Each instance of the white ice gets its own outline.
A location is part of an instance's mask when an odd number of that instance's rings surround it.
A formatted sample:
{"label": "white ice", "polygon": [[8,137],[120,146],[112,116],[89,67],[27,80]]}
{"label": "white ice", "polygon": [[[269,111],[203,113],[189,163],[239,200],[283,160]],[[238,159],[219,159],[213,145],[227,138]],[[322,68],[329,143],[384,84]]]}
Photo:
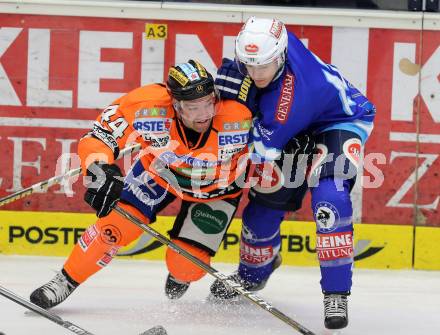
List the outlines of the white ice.
{"label": "white ice", "polygon": [[[295,330],[273,316],[268,312],[246,301],[224,306],[206,299],[213,279],[210,275],[192,285],[183,298],[177,301],[169,301],[162,292],[167,272],[163,262],[116,260],[81,286],[65,302],[52,310],[55,314],[95,334],[136,335],[156,325],[163,325],[170,335],[218,335],[222,334],[241,335],[298,334]],[[319,268],[301,268],[284,266],[276,271],[260,295],[281,311],[316,334],[367,335],[383,334],[387,335],[440,334],[440,272],[416,271],[387,271],[355,269],[354,284],[349,302],[349,327],[341,331],[327,331],[323,325],[323,310],[319,282]],[[54,274],[63,264],[64,258],[0,256],[0,285],[27,299],[31,291],[52,278]],[[0,295],[0,331],[7,335],[42,334],[48,335],[73,333],[46,319],[33,313],[27,312],[25,308]],[[212,264],[220,271],[228,273],[235,268],[230,264]]]}

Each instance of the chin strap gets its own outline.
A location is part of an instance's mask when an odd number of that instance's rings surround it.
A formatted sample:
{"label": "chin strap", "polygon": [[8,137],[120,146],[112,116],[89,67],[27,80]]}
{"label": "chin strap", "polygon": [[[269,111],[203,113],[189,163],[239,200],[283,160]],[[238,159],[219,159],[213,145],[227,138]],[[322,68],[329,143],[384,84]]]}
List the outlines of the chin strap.
{"label": "chin strap", "polygon": [[272,82],[276,80],[280,77],[283,72],[285,66],[285,62],[286,58],[287,48],[277,59],[278,65],[278,69],[273,78]]}

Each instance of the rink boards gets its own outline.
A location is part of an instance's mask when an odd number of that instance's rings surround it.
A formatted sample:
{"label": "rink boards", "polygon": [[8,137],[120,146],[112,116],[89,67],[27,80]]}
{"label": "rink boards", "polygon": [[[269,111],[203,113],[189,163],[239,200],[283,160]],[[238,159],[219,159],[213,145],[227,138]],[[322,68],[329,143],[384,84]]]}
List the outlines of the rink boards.
{"label": "rink boards", "polygon": [[[421,13],[389,11],[361,11],[255,6],[226,6],[211,4],[111,1],[27,0],[16,2],[0,0],[0,155],[5,158],[0,162],[0,196],[5,196],[75,167],[78,139],[91,128],[93,119],[114,99],[139,85],[164,81],[169,65],[197,57],[214,74],[224,57],[233,57],[234,39],[244,21],[251,15],[270,15],[282,19],[307,47],[322,59],[337,66],[351,82],[377,105],[375,128],[365,147],[365,169],[359,172],[358,181],[352,192],[354,221],[373,223],[356,225],[354,246],[357,266],[368,268],[391,268],[440,269],[440,195],[439,160],[440,130],[439,68],[440,60],[440,23],[437,13]],[[3,207],[9,211],[0,211],[0,254],[65,256],[87,226],[94,222],[94,214],[77,214],[91,211],[83,199],[84,187],[73,180]],[[312,219],[309,204],[294,214],[302,222],[284,223],[282,249],[285,265],[316,266],[314,223],[306,222]],[[140,240],[120,252],[129,258],[163,260],[164,248],[144,235]],[[216,259],[220,262],[237,262],[240,221],[234,221]],[[167,232],[179,207],[174,203],[165,209],[156,227],[162,232]],[[120,165],[126,173],[131,161]],[[310,204],[309,194],[304,202]]]}
{"label": "rink boards", "polygon": [[[355,265],[360,268],[381,269],[403,269],[407,268],[440,270],[440,246],[437,242],[440,238],[440,232],[438,228],[418,227],[414,230],[412,226],[391,225],[381,224],[355,224],[354,243]],[[74,245],[85,229],[95,221],[95,216],[91,214],[39,212],[0,211],[0,220],[2,226],[0,230],[0,254],[17,255],[67,256]],[[281,231],[282,241],[281,250],[284,264],[298,266],[318,266],[315,247],[315,226],[314,222],[286,221],[282,223]],[[135,259],[164,260],[165,249],[159,242],[145,234],[141,238],[119,251],[120,257]],[[241,227],[241,219],[235,219],[229,229],[227,235],[220,248],[215,258],[215,262],[233,263],[238,261],[239,247],[239,235]],[[153,227],[165,235],[172,225],[174,217],[160,216]]]}
{"label": "rink boards", "polygon": [[[169,66],[193,58],[198,59],[214,75],[224,57],[233,58],[235,37],[246,18],[253,14],[275,16],[285,21],[289,30],[295,33],[307,47],[324,61],[335,65],[348,80],[377,106],[374,131],[365,146],[364,169],[359,171],[358,180],[352,192],[354,222],[440,227],[440,179],[437,174],[440,169],[440,100],[438,76],[440,72],[440,22],[437,14],[388,11],[359,11],[282,7],[247,6],[225,6],[209,4],[109,1],[30,0],[15,2],[0,0],[0,156],[5,157],[0,163],[0,197],[74,168],[78,162],[76,153],[79,138],[89,131],[96,116],[115,99],[140,85],[164,81]],[[24,202],[11,203],[6,209],[82,213],[90,209],[82,200],[84,190],[79,183],[66,183],[61,187],[55,187],[46,193],[35,194]],[[301,221],[313,220],[307,205],[294,214]],[[167,206],[165,215],[176,215],[178,207]],[[125,173],[131,164],[121,164]]]}

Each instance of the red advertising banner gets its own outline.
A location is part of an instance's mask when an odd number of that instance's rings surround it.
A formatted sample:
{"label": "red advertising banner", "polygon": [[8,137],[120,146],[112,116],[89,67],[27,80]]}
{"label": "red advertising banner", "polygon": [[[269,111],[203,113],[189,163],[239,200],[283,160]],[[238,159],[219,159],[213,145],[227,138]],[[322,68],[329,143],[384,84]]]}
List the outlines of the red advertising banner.
{"label": "red advertising banner", "polygon": [[[124,93],[141,85],[152,82],[162,82],[169,66],[192,58],[199,59],[213,74],[221,63],[222,57],[233,57],[234,38],[242,24],[128,19],[0,14],[0,153],[3,158],[0,162],[0,196],[6,195],[62,172],[67,168],[68,154],[76,152],[78,140],[91,127],[91,121],[110,103]],[[359,178],[364,187],[354,189],[353,194],[356,221],[372,223],[440,225],[439,203],[440,193],[439,171],[440,115],[439,91],[440,57],[440,32],[403,31],[390,29],[289,26],[290,30],[297,34],[310,49],[325,61],[337,65],[351,82],[367,95],[377,106],[378,112],[373,133],[365,148],[365,171]],[[8,205],[5,209],[83,212],[90,211],[82,200],[83,188],[80,180],[72,185],[55,186],[45,194],[36,194]],[[295,219],[311,219],[310,200],[308,195],[302,210],[294,214]],[[161,214],[171,215],[176,213],[176,202]]]}
{"label": "red advertising banner", "polygon": [[376,104],[378,111],[372,138],[367,145],[367,152],[382,152],[386,159],[381,167],[385,180],[380,188],[363,189],[364,208],[363,219],[367,222],[396,223],[407,224],[416,223],[420,225],[440,225],[440,216],[438,210],[440,182],[438,175],[440,164],[438,158],[440,139],[440,112],[439,95],[440,55],[439,51],[440,39],[440,32],[429,32],[370,29],[370,47],[368,81],[368,96]]}

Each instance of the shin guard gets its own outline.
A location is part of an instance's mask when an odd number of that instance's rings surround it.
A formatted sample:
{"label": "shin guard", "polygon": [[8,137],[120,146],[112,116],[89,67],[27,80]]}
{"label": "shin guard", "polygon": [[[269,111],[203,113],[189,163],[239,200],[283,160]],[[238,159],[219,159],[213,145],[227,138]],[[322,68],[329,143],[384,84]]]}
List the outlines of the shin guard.
{"label": "shin guard", "polygon": [[[83,234],[69,256],[64,265],[64,269],[70,277],[78,283],[82,283],[92,275],[110,263],[120,247],[127,245],[141,235],[142,230],[113,210],[108,216],[98,219],[95,224],[89,227]],[[144,222],[148,222],[147,218],[140,213],[137,209],[127,204],[119,203],[119,206],[139,218]]]}
{"label": "shin guard", "polygon": [[[312,189],[312,208],[317,227],[317,239],[316,248],[321,270],[321,283],[322,291],[326,293],[345,293],[350,292],[352,281],[353,249],[353,239],[352,206],[350,196],[350,183],[346,180],[343,181],[337,178],[329,177],[319,180],[319,185]],[[336,183],[343,185],[343,189],[337,190]]]}
{"label": "shin guard", "polygon": [[[200,268],[184,257],[168,247],[166,253],[166,263],[169,271],[172,276],[176,279],[182,282],[191,282],[196,281],[202,278],[206,273],[204,270]],[[211,258],[208,252],[190,244],[177,239],[173,239],[172,242],[185,250],[200,260],[210,266],[210,260]]]}
{"label": "shin guard", "polygon": [[281,240],[280,233],[280,225],[284,216],[284,211],[265,207],[256,202],[251,200],[244,210],[242,218],[243,222],[240,245],[240,263],[238,271],[241,278],[252,283],[258,284],[268,279],[274,269],[274,262],[280,249]]}

